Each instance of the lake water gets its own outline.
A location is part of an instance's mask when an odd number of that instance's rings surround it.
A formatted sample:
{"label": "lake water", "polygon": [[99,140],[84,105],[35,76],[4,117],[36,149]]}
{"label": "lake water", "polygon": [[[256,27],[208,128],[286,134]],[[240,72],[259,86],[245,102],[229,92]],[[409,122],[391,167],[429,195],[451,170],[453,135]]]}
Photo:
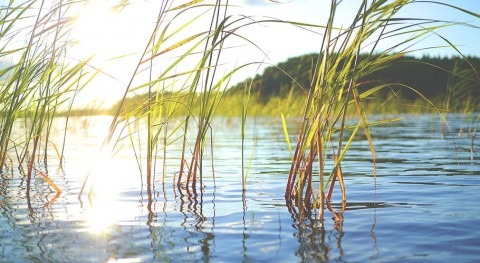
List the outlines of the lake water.
{"label": "lake water", "polygon": [[[399,116],[372,116],[371,120],[402,117],[402,120],[372,128],[377,158],[376,191],[374,182],[371,157],[367,142],[360,137],[352,146],[343,164],[348,201],[342,225],[336,228],[331,213],[326,211],[324,225],[313,219],[299,221],[285,204],[284,191],[290,165],[290,155],[284,137],[280,119],[270,118],[251,119],[247,125],[246,162],[253,156],[247,180],[247,191],[243,194],[241,190],[241,148],[239,119],[218,118],[215,122],[213,133],[215,182],[212,177],[210,144],[206,154],[203,173],[205,188],[195,196],[171,185],[179,166],[181,142],[171,138],[165,162],[160,148],[156,167],[154,192],[147,192],[140,177],[134,153],[127,137],[122,142],[126,148],[110,159],[99,153],[101,144],[109,125],[109,117],[80,118],[70,121],[65,152],[66,160],[61,170],[55,152],[50,153],[47,169],[50,177],[64,192],[55,200],[55,193],[37,173],[34,177],[29,207],[26,197],[26,182],[15,167],[9,172],[0,173],[0,262],[476,262],[480,261],[480,138],[472,138],[477,116],[449,115],[446,127],[437,115],[404,115]],[[94,194],[78,196],[86,174],[91,174],[87,187],[87,192],[95,180]],[[295,121],[291,121],[291,141],[295,141]],[[144,149],[136,154],[143,159]],[[55,126],[59,133],[62,126]],[[338,196],[334,198],[338,207]]]}

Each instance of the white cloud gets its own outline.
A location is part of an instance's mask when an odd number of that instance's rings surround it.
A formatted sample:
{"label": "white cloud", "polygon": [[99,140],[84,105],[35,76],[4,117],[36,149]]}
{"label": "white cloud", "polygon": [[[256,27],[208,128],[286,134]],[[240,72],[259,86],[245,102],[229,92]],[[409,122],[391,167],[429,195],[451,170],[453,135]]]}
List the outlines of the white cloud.
{"label": "white cloud", "polygon": [[267,0],[245,0],[245,4],[253,6],[265,5],[269,4],[269,1]]}

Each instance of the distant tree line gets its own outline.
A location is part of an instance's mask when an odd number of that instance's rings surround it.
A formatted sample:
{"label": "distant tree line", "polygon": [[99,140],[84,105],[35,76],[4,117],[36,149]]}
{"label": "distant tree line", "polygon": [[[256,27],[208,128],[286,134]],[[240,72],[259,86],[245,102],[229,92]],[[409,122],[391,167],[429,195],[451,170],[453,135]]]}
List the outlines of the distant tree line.
{"label": "distant tree line", "polygon": [[[388,84],[386,88],[380,90],[374,94],[377,102],[386,101],[389,106],[396,107],[400,105],[390,105],[392,93],[396,96],[394,101],[415,101],[424,96],[435,103],[436,107],[445,108],[452,111],[480,111],[480,80],[476,73],[480,71],[480,58],[469,56],[466,60],[458,57],[447,58],[426,56],[419,58],[408,56],[400,56],[385,68],[377,69],[374,64],[362,63],[367,61],[367,55],[360,55],[358,62],[359,70],[363,70],[361,79],[357,80],[357,88],[361,93],[381,84]],[[291,58],[284,62],[265,68],[262,74],[257,74],[254,78],[250,78],[240,82],[229,88],[223,98],[228,107],[220,107],[224,110],[240,105],[244,90],[251,85],[251,94],[255,99],[255,103],[248,107],[256,107],[258,111],[271,111],[273,107],[279,107],[277,102],[271,98],[281,98],[294,97],[297,104],[304,100],[300,99],[307,94],[319,54],[309,54]],[[148,93],[126,98],[123,105],[119,102],[111,108],[110,112],[115,112],[118,107],[126,107],[141,115],[149,107],[167,106],[176,102],[187,103],[191,99],[189,94],[179,92],[177,93],[163,93],[163,100],[155,102],[155,98],[148,98]],[[189,114],[181,107],[177,107],[176,114]],[[291,107],[303,107],[288,100]],[[372,61],[372,57],[368,57],[368,61]],[[241,113],[241,108],[236,110]],[[377,58],[373,57],[373,62]]]}
{"label": "distant tree line", "polygon": [[[480,80],[476,73],[480,71],[480,59],[476,57],[468,57],[467,60],[457,57],[448,58],[426,56],[419,58],[404,56],[392,62],[388,67],[376,70],[367,74],[357,81],[357,83],[367,83],[357,87],[363,91],[380,84],[391,83],[388,88],[377,92],[376,97],[385,97],[394,92],[403,99],[414,100],[419,98],[417,92],[432,100],[449,100],[456,108],[461,108],[463,103],[468,103],[478,108],[480,104]],[[265,68],[264,72],[237,84],[230,89],[228,93],[236,93],[251,84],[251,94],[257,94],[260,101],[267,102],[272,96],[286,96],[289,92],[300,93],[306,93],[310,86],[310,80],[319,55],[308,54],[292,58],[275,66]],[[361,66],[367,55],[360,55],[358,65]],[[416,90],[414,91],[404,86],[406,86]]]}

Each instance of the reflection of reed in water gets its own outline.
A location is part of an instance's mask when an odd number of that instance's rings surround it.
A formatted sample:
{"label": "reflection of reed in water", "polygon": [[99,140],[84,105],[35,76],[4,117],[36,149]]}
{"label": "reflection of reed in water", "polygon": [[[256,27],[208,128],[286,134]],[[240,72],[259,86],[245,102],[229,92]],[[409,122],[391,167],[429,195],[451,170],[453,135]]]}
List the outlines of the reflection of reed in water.
{"label": "reflection of reed in water", "polygon": [[[248,210],[246,196],[246,191],[242,191],[242,205],[243,209],[242,218],[243,225],[242,234],[242,250],[243,248],[242,255],[242,262],[250,262],[251,260],[252,259],[248,256],[247,249],[248,249],[247,245],[247,241],[249,237],[248,230],[245,218],[247,210]],[[242,186],[244,183],[244,179],[242,175]]]}
{"label": "reflection of reed in water", "polygon": [[[292,205],[287,206],[293,222],[293,226],[297,231],[294,235],[298,240],[300,245],[299,246],[296,254],[302,259],[302,262],[327,262],[332,258],[337,258],[341,260],[343,253],[342,245],[343,231],[343,220],[339,220],[334,216],[332,219],[335,227],[329,231],[325,230],[323,218],[320,218],[309,209],[298,212],[296,207]],[[338,250],[338,256],[332,254],[336,250]],[[332,248],[331,243],[337,244]],[[334,240],[330,240],[333,236]]]}
{"label": "reflection of reed in water", "polygon": [[75,244],[82,244],[78,247],[83,246],[91,241],[88,236],[78,231],[79,222],[74,220],[64,220],[59,215],[63,213],[69,214],[68,197],[70,190],[64,173],[61,169],[57,169],[55,175],[56,180],[64,191],[65,196],[63,201],[52,203],[52,197],[58,194],[39,176],[32,177],[32,188],[29,195],[29,204],[24,203],[27,197],[25,176],[19,176],[19,174],[0,173],[0,200],[1,204],[0,227],[0,235],[1,241],[0,258],[6,262],[35,261],[44,261],[48,259],[60,261],[69,261],[69,250],[75,247]]}
{"label": "reflection of reed in water", "polygon": [[[317,220],[312,218],[308,220],[304,220],[300,222],[296,221],[295,226],[297,230],[296,236],[299,242],[299,246],[296,253],[302,260],[302,262],[328,262],[332,258],[337,258],[332,255],[335,250],[338,250],[339,260],[343,254],[342,249],[342,242],[343,232],[335,230],[326,231],[323,225],[318,224]],[[335,240],[336,247],[328,246],[332,242],[331,238]]]}
{"label": "reflection of reed in water", "polygon": [[[167,260],[174,257],[181,261],[202,259],[203,261],[212,259],[211,253],[215,250],[215,236],[213,232],[215,225],[215,192],[211,193],[213,209],[211,218],[207,218],[204,214],[204,192],[198,192],[195,188],[185,187],[178,185],[176,187],[170,188],[163,187],[152,191],[147,191],[147,223],[151,239],[151,248],[154,259],[161,260]],[[167,191],[172,190],[178,206],[168,208]],[[171,228],[171,224],[178,225],[179,219],[171,209],[176,210],[182,217],[180,225],[183,228],[181,232],[175,227]],[[211,230],[206,232],[205,225],[211,225]]]}

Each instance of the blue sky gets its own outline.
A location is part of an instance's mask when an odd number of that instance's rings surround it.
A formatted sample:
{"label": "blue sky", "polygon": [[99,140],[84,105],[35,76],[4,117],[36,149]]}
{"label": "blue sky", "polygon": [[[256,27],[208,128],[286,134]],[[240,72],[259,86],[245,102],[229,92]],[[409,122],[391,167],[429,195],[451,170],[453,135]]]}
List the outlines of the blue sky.
{"label": "blue sky", "polygon": [[[264,16],[269,16],[288,20],[303,21],[311,23],[324,23],[327,15],[329,1],[301,0],[280,1],[283,3],[275,3],[265,0],[244,0],[245,11],[259,17]],[[318,51],[319,43],[318,37],[313,34],[302,33],[297,29],[286,26],[279,28],[271,27],[258,35],[259,43],[270,54],[274,63],[292,56]],[[445,20],[470,23],[480,27],[480,18],[469,15],[455,9],[440,5],[418,1],[408,6],[398,14],[398,17]],[[466,55],[480,56],[479,44],[480,40],[480,29],[476,29],[458,25],[453,27],[437,30],[439,34],[448,39],[454,44]],[[350,23],[348,18],[358,7],[361,2],[360,0],[345,0],[339,5],[336,26],[346,26]],[[443,3],[455,5],[473,12],[480,14],[480,1],[474,0],[452,1],[443,1]],[[425,54],[440,56],[451,56],[457,52],[450,48],[435,48],[412,53],[418,56]],[[420,42],[417,47],[429,47],[442,46],[447,44],[439,37],[432,34]],[[392,43],[385,43],[386,47]]]}
{"label": "blue sky", "polygon": [[[405,16],[409,17],[428,18],[468,23],[480,27],[480,18],[469,15],[463,12],[446,6],[423,3],[417,3],[413,4],[405,10]],[[480,51],[478,44],[480,40],[480,29],[459,25],[437,31],[438,32],[455,44],[466,55],[480,56]],[[457,6],[466,10],[480,14],[480,1],[474,0],[453,1],[441,1],[444,3]],[[427,52],[439,55],[455,55],[455,51],[447,48],[448,49],[433,50]],[[444,43],[439,37],[432,37],[426,41],[426,44],[434,45],[437,43]]]}

